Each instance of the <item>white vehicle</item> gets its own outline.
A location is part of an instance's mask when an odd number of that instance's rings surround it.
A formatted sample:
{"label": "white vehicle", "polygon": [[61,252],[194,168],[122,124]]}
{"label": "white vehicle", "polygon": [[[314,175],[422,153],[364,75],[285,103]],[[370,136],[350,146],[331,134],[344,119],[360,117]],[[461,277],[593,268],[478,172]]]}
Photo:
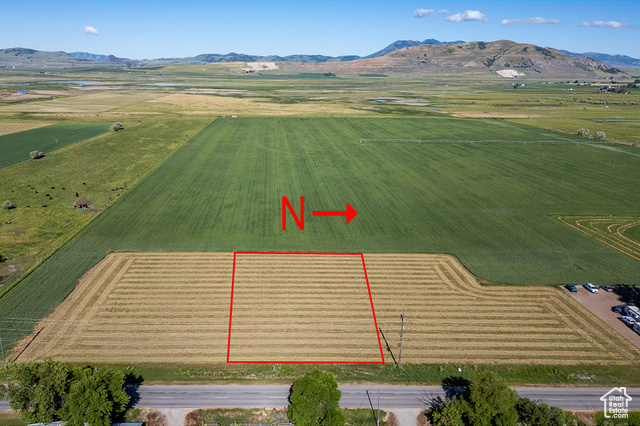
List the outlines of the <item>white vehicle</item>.
{"label": "white vehicle", "polygon": [[588,283],[583,286],[590,292],[593,293],[598,293],[598,288],[597,290],[596,286],[591,283]]}
{"label": "white vehicle", "polygon": [[625,307],[624,311],[626,315],[632,317],[637,320],[640,318],[640,309],[635,306],[631,305]]}
{"label": "white vehicle", "polygon": [[640,334],[640,323],[638,322],[636,322],[633,326],[632,330],[638,334]]}
{"label": "white vehicle", "polygon": [[633,328],[636,323],[636,320],[633,318],[629,316],[624,316],[620,317],[620,320],[628,326],[632,328]]}

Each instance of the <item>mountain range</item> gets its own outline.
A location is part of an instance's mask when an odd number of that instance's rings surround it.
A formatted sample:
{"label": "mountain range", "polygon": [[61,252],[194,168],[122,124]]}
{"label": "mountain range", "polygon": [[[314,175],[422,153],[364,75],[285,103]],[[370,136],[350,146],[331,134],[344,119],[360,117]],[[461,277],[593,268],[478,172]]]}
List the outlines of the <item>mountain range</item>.
{"label": "mountain range", "polygon": [[[622,55],[611,55],[594,52],[578,53],[515,43],[507,41],[466,43],[460,40],[444,42],[433,39],[420,40],[399,40],[378,51],[366,56],[350,55],[342,56],[308,55],[304,54],[283,56],[272,55],[262,56],[231,52],[227,54],[203,54],[192,57],[176,58],[162,58],[150,60],[138,60],[85,52],[47,52],[21,48],[0,49],[0,68],[17,67],[23,68],[109,66],[124,66],[128,67],[200,64],[227,62],[285,62],[295,64],[306,64],[311,68],[322,68],[321,64],[334,64],[358,61],[362,65],[373,59],[392,56],[405,49],[422,47],[430,50],[430,62],[428,67],[423,57],[420,64],[409,67],[423,71],[437,65],[453,67],[452,72],[490,71],[501,63],[496,58],[486,56],[490,51],[495,55],[504,57],[505,51],[515,46],[530,46],[531,50],[527,49],[519,50],[520,59],[514,58],[503,63],[507,69],[511,66],[532,69],[539,73],[544,66],[538,61],[538,68],[528,56],[542,52],[555,52],[544,56],[547,61],[552,58],[586,71],[590,68],[603,70],[608,67],[603,67],[600,62],[616,67],[640,67],[640,60]],[[461,62],[452,63],[446,60],[445,56],[451,56],[453,46],[457,46],[456,55],[464,54],[472,55]],[[494,53],[492,48],[484,52],[486,46],[494,47],[496,43],[501,44]],[[567,61],[564,57],[571,58],[581,57],[585,59]],[[443,56],[441,61],[432,55]],[[475,67],[475,55],[479,65]],[[569,70],[565,65],[558,68]],[[461,51],[459,46],[467,46]],[[468,49],[474,45],[478,49]],[[508,47],[504,44],[510,43]]]}

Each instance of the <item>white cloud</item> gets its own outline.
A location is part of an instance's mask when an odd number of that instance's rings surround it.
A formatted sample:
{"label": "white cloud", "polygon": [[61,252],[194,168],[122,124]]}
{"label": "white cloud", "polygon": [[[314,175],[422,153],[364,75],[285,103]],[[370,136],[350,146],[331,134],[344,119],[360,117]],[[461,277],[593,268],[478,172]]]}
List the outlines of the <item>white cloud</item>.
{"label": "white cloud", "polygon": [[487,22],[486,15],[476,10],[466,10],[465,12],[459,13],[452,15],[446,17],[446,20],[457,23],[461,22],[470,21],[474,21]]}
{"label": "white cloud", "polygon": [[419,9],[414,12],[414,18],[420,18],[431,15],[434,13],[433,9]]}
{"label": "white cloud", "polygon": [[505,19],[501,21],[502,25],[507,26],[514,25],[537,24],[556,24],[560,22],[559,20],[555,19],[546,18],[540,17],[532,17],[534,18],[522,19]]}
{"label": "white cloud", "polygon": [[617,29],[624,28],[634,28],[634,26],[630,24],[626,23],[622,23],[617,21],[595,21],[592,23],[584,22],[580,25],[584,27],[591,26],[601,28]]}
{"label": "white cloud", "polygon": [[86,26],[84,27],[84,31],[86,34],[93,35],[98,35],[99,32],[98,29],[91,26]]}
{"label": "white cloud", "polygon": [[442,14],[446,15],[449,14],[449,10],[445,9],[441,9],[436,12],[438,14]]}

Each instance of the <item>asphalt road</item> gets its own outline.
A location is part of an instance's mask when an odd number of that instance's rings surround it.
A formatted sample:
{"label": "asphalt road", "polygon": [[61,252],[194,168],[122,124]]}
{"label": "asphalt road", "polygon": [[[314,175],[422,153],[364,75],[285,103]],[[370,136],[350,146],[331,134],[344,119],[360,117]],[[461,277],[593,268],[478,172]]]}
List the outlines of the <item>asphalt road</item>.
{"label": "asphalt road", "polygon": [[[238,385],[199,385],[197,386],[143,386],[139,388],[139,400],[137,406],[161,409],[170,408],[245,407],[279,407],[288,406],[289,385],[258,385],[254,386]],[[378,394],[381,409],[392,410],[396,408],[416,408],[421,409],[427,407],[431,398],[444,397],[443,387],[435,386],[344,385],[340,386],[342,392],[341,406],[348,408],[378,407]],[[611,389],[609,388],[529,388],[514,388],[522,396],[569,410],[603,410],[603,403],[599,398]],[[628,388],[626,393],[633,398],[628,407],[632,410],[640,410],[640,388]],[[0,401],[0,409],[10,409],[8,401]]]}

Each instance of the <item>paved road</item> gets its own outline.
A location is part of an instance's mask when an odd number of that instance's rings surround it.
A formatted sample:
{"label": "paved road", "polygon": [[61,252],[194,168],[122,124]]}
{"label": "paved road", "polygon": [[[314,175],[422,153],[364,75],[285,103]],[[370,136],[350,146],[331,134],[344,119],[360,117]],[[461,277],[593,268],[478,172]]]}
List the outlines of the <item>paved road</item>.
{"label": "paved road", "polygon": [[[142,386],[139,390],[140,399],[137,403],[138,407],[165,408],[245,407],[282,407],[288,405],[289,385],[261,385],[257,386],[235,385],[203,385],[201,386]],[[377,408],[379,394],[380,408],[391,410],[395,408],[425,408],[431,399],[445,396],[441,386],[342,385],[341,406],[351,408],[363,408],[370,407],[367,390],[370,396],[372,405]],[[601,410],[604,404],[598,399],[611,389],[608,388],[515,388],[522,397],[526,397],[570,410]],[[640,410],[640,388],[628,388],[627,392],[633,399],[628,407],[633,410]],[[0,409],[9,409],[8,401],[0,401]]]}

